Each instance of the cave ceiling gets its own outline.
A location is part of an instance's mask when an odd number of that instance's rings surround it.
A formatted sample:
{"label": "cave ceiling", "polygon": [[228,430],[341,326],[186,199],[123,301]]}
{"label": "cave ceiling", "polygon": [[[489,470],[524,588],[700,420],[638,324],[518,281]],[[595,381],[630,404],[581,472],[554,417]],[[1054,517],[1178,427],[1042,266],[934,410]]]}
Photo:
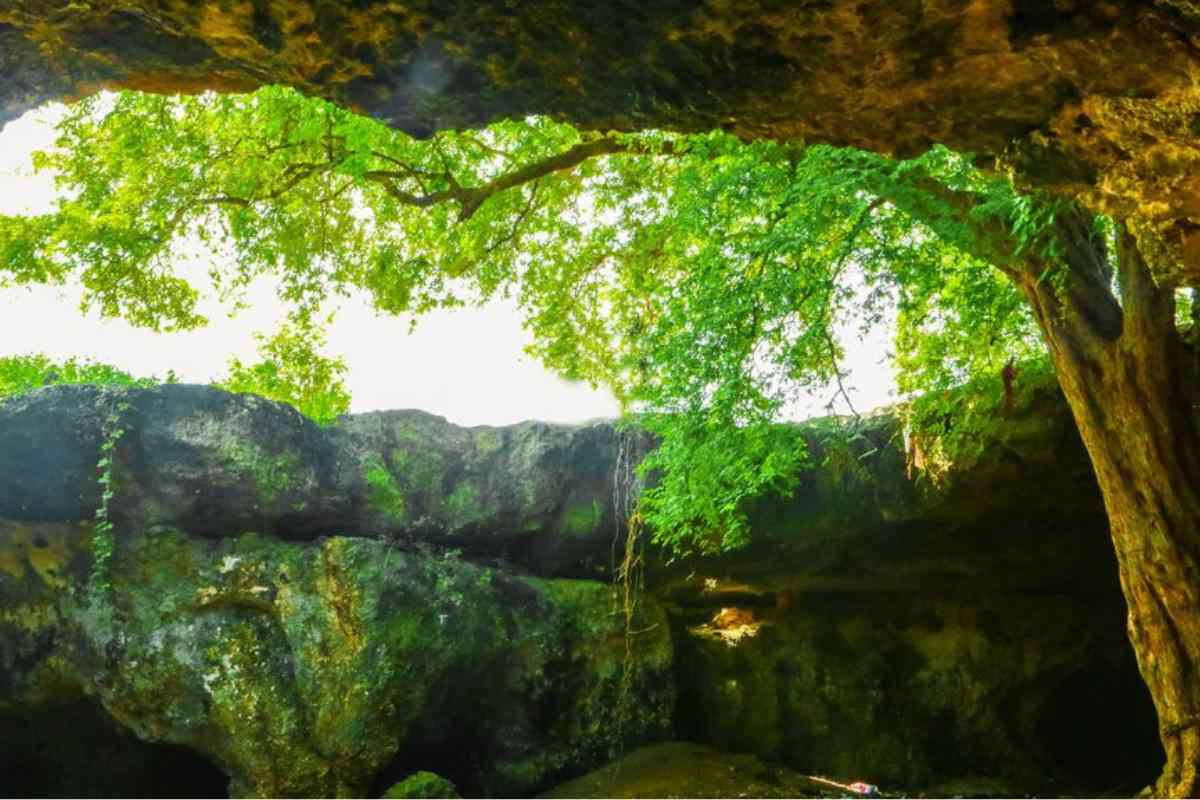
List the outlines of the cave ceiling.
{"label": "cave ceiling", "polygon": [[802,0],[508,1],[280,0],[0,0],[0,124],[48,100],[80,97],[103,88],[131,88],[155,92],[240,91],[275,82],[344,104],[416,135],[522,114],[548,114],[588,129],[728,130],[744,137],[799,138],[910,156],[937,142],[978,155],[981,164],[1009,171],[1019,183],[1078,198],[1096,210],[1129,219],[1148,243],[1157,277],[1165,285],[1200,285],[1200,3],[1189,0]]}

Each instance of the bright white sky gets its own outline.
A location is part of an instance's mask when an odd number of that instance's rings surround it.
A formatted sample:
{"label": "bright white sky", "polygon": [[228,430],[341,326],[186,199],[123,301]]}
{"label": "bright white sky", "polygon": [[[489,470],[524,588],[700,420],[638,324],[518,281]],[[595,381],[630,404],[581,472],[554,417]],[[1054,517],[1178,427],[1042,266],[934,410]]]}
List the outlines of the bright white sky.
{"label": "bright white sky", "polygon": [[[530,340],[512,303],[494,302],[482,308],[430,313],[409,334],[409,317],[380,316],[362,300],[345,303],[329,331],[328,353],[343,356],[349,367],[347,382],[355,412],[416,407],[464,425],[501,425],[531,419],[559,422],[575,422],[618,414],[617,404],[609,392],[562,380],[522,352]],[[136,375],[163,374],[173,368],[183,382],[206,382],[222,374],[231,355],[252,363],[256,358],[255,331],[271,332],[285,314],[269,285],[258,287],[247,308],[231,319],[217,303],[202,307],[211,324],[195,332],[158,334],[79,310],[79,288],[0,289],[0,356],[38,352],[55,359],[77,356],[113,364]],[[55,111],[52,106],[30,113],[0,129],[0,214],[35,213],[49,209],[55,192],[51,176],[33,173],[30,152],[52,146]],[[878,331],[849,354],[851,394],[859,412],[891,401],[892,371],[883,363],[887,343],[884,331]],[[796,409],[796,416],[821,415],[826,397]]]}

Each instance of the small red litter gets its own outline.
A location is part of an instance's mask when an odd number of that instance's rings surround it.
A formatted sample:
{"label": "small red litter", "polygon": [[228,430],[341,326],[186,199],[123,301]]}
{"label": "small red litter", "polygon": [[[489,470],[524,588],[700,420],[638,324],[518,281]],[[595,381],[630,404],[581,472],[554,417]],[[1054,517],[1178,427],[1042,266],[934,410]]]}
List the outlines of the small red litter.
{"label": "small red litter", "polygon": [[863,797],[880,797],[879,788],[875,785],[859,781],[847,784],[838,782],[827,778],[809,775],[805,777],[811,781],[838,788],[855,795]]}

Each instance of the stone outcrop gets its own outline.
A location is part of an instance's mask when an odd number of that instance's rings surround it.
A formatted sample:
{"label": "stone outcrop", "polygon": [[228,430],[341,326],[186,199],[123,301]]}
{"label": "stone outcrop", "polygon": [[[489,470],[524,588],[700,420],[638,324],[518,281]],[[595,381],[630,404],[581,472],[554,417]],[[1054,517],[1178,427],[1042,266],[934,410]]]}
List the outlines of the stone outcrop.
{"label": "stone outcrop", "polygon": [[[405,553],[381,541],[335,537],[300,544],[248,533],[214,542],[164,530],[123,534],[110,565],[99,575],[89,549],[91,534],[87,526],[3,521],[0,527],[0,717],[54,712],[64,699],[84,695],[142,741],[186,746],[227,773],[234,796],[364,796],[382,773],[405,767],[449,768],[470,792],[520,796],[601,764],[631,743],[658,740],[670,732],[674,698],[669,631],[660,606],[642,605],[639,625],[651,631],[638,639],[634,660],[626,661],[623,620],[610,587],[595,582],[528,578],[462,561],[450,555]],[[19,725],[4,725],[2,737],[24,738],[28,732]]]}
{"label": "stone outcrop", "polygon": [[[981,407],[947,421],[943,437],[906,431],[901,421],[885,412],[853,425],[810,425],[809,448],[816,468],[804,472],[794,497],[758,508],[749,549],[704,562],[657,566],[651,576],[673,619],[681,699],[676,734],[734,752],[751,752],[809,773],[865,778],[882,786],[927,788],[935,796],[1136,792],[1155,776],[1163,760],[1154,713],[1125,636],[1125,612],[1101,498],[1070,414],[1055,386],[1033,384],[1010,416],[990,411],[997,398],[963,397]],[[956,424],[972,428],[949,445]]]}
{"label": "stone outcrop", "polygon": [[940,142],[1013,170],[1020,181],[1084,199],[1090,206],[1137,220],[1146,242],[1157,242],[1159,279],[1176,285],[1200,281],[1200,147],[1197,142],[1200,11],[1186,0],[922,0],[858,0],[637,3],[606,4],[567,0],[504,3],[266,0],[221,3],[138,0],[0,0],[0,123],[46,100],[85,95],[107,86],[162,92],[237,91],[277,82],[335,100],[418,135],[532,113],[551,114],[591,129],[667,128],[692,131],[724,128],[746,137],[802,138],[908,156]]}
{"label": "stone outcrop", "polygon": [[[660,606],[647,599],[634,623],[646,632],[627,656],[624,617],[612,587],[593,581],[535,578],[495,564],[512,547],[534,555],[521,566],[554,575],[576,570],[579,541],[598,557],[613,535],[598,506],[615,453],[602,450],[619,442],[609,424],[577,429],[536,424],[466,431],[424,413],[369,414],[323,430],[279,404],[201,387],[118,390],[72,387],[41,390],[0,405],[0,713],[19,715],[85,696],[139,740],[184,746],[220,767],[237,796],[364,795],[382,773],[452,766],[458,784],[471,792],[520,796],[599,765],[630,744],[663,738],[670,731],[674,700],[669,627]],[[96,465],[106,440],[113,441],[113,555],[101,564],[93,511],[99,502]],[[463,560],[455,544],[487,565]],[[586,513],[571,502],[587,495]]]}
{"label": "stone outcrop", "polygon": [[[382,539],[410,549],[416,543],[461,550],[466,558],[509,563],[544,577],[608,577],[618,528],[612,515],[614,496],[618,453],[638,461],[649,445],[645,436],[601,422],[575,426],[530,422],[512,426],[464,428],[417,410],[345,416],[330,428],[320,428],[288,407],[250,395],[235,395],[208,387],[167,385],[142,391],[73,386],[41,389],[0,405],[0,518],[33,522],[87,522],[101,501],[96,466],[109,427],[123,430],[114,457],[113,519],[126,530],[178,529],[192,536],[214,538],[250,531],[301,541],[334,534]],[[708,571],[778,589],[837,590],[845,588],[916,589],[935,579],[944,589],[980,585],[1027,589],[1114,582],[1102,502],[1069,412],[1053,384],[1030,384],[1020,408],[1010,416],[989,415],[987,425],[949,453],[937,438],[908,434],[901,419],[885,411],[856,423],[834,420],[807,423],[805,437],[813,467],[803,472],[793,497],[761,504],[752,514],[755,534],[748,549],[706,563]],[[677,579],[689,565],[655,571],[660,591],[689,592]]]}
{"label": "stone outcrop", "polygon": [[[963,414],[947,423],[948,435],[913,432],[894,411],[885,410],[860,420],[819,420],[804,424],[810,467],[803,471],[792,497],[761,504],[750,513],[754,534],[748,548],[696,564],[657,565],[653,578],[661,593],[682,602],[742,594],[752,584],[756,592],[919,591],[1042,591],[1066,588],[1113,589],[1118,581],[1103,506],[1087,456],[1063,397],[1053,383],[1030,381],[1012,415],[1000,415],[997,397],[965,395]],[[952,441],[957,424],[968,430]]]}
{"label": "stone outcrop", "polygon": [[1004,789],[987,791],[992,796],[1134,793],[1154,776],[1163,759],[1153,709],[1124,635],[1124,607],[1117,591],[944,592],[934,586],[902,592],[844,591],[726,597],[713,606],[695,605],[673,609],[681,697],[676,734],[732,752],[750,752],[806,773],[865,779],[885,787],[920,787],[935,796],[955,796],[935,788],[948,780],[987,780]]}
{"label": "stone outcrop", "polygon": [[[319,429],[292,409],[203,387],[49,387],[0,403],[0,725],[8,757],[46,766],[88,756],[102,739],[117,758],[142,758],[155,745],[166,762],[192,756],[216,766],[236,794],[300,795],[380,792],[418,770],[444,774],[464,793],[526,794],[575,777],[647,742],[680,737],[758,756],[797,769],[913,789],[954,779],[1007,787],[1009,792],[1104,790],[1154,774],[1160,758],[1152,711],[1124,636],[1122,603],[1102,505],[1076,432],[1058,392],[1032,386],[1013,415],[992,416],[983,402],[970,436],[915,434],[887,412],[856,422],[825,420],[805,425],[811,463],[792,498],[765,502],[753,512],[755,543],[745,551],[714,559],[675,561],[657,554],[647,570],[649,594],[628,629],[608,579],[616,528],[612,498],[618,453],[637,458],[647,445],[609,423],[462,428],[418,411],[351,416]],[[96,543],[97,465],[105,441],[115,442],[112,556]],[[116,793],[182,791],[148,771],[106,777]],[[199,770],[195,786],[211,786],[216,769]]]}
{"label": "stone outcrop", "polygon": [[80,386],[34,392],[9,401],[0,412],[0,519],[67,522],[90,520],[101,499],[96,467],[107,426],[124,430],[113,464],[118,487],[110,514],[123,528],[133,530],[181,529],[194,536],[215,538],[249,530],[295,541],[335,534],[376,537],[411,545],[415,541],[460,549],[473,558],[509,558],[543,576],[598,577],[607,566],[615,527],[611,511],[617,448],[639,446],[636,436],[617,434],[610,422],[578,427],[531,422],[504,428],[460,428],[432,415],[414,411],[373,413],[343,418],[337,425],[323,430],[289,408],[249,395],[235,395],[201,386],[165,386],[145,391],[116,391]]}

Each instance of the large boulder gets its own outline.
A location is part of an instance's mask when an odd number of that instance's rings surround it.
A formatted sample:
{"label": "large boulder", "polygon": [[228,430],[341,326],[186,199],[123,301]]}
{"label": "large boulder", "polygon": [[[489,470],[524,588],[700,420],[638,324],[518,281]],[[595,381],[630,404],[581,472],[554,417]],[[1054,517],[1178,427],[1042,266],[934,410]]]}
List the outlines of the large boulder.
{"label": "large boulder", "polygon": [[599,576],[606,572],[615,525],[612,513],[614,467],[620,447],[640,447],[641,436],[616,431],[610,422],[572,427],[531,422],[501,428],[456,426],[439,417],[415,411],[374,413],[345,417],[331,428],[320,428],[290,408],[252,395],[227,393],[212,387],[168,385],[152,389],[111,389],[86,386],[49,387],[0,403],[0,517],[14,520],[71,522],[91,519],[102,498],[97,466],[105,439],[115,442],[112,468],[115,492],[109,515],[125,530],[179,529],[196,536],[217,538],[249,530],[304,541],[333,533],[384,538],[410,545],[417,540],[460,549],[473,557],[510,558],[543,575]]}
{"label": "large boulder", "polygon": [[344,416],[328,433],[351,496],[356,498],[351,516],[357,529],[460,548],[476,557],[500,557],[541,573],[596,577],[609,574],[612,540],[619,530],[612,509],[619,451],[624,448],[635,462],[646,452],[646,436],[630,431],[619,431],[611,421],[565,426],[531,421],[505,427],[460,427],[433,415],[415,411],[393,411]]}
{"label": "large boulder", "polygon": [[[427,767],[448,775],[467,791],[516,797],[601,765],[627,747],[668,736],[674,704],[669,627],[660,607],[649,599],[640,605],[629,650],[626,625],[611,587],[594,582],[527,578],[462,561],[453,554],[406,552],[380,541],[340,537],[297,543],[251,533],[210,541],[167,530],[128,532],[105,565],[93,558],[90,525],[0,521],[0,716],[53,711],[83,694],[142,741],[184,745],[227,773],[234,796],[363,796],[381,775]],[[6,735],[21,738],[26,731],[10,727]]]}
{"label": "large boulder", "polygon": [[654,563],[654,585],[680,601],[753,591],[945,591],[974,590],[1032,591],[1117,588],[1116,567],[1102,499],[1087,455],[1067,405],[1053,380],[1030,380],[1012,413],[1003,413],[998,389],[994,396],[970,386],[961,392],[956,411],[937,426],[912,426],[901,409],[886,409],[860,419],[818,419],[801,425],[809,456],[791,496],[760,501],[751,511],[752,536],[749,547],[701,562]]}
{"label": "large boulder", "polygon": [[[168,385],[146,390],[76,386],[47,387],[0,403],[0,518],[33,522],[90,522],[101,500],[98,464],[105,439],[113,440],[111,517],[122,532],[173,529],[212,539],[252,531],[300,542],[335,533],[381,539],[409,549],[420,543],[461,550],[467,558],[509,563],[547,577],[607,577],[621,533],[613,512],[615,490],[629,491],[621,464],[637,463],[651,444],[645,435],[602,422],[573,426],[529,422],[511,426],[463,428],[421,411],[395,411],[346,416],[322,429],[286,406],[246,394],[231,394],[211,387]],[[801,425],[810,456],[791,497],[765,499],[752,510],[754,534],[750,548],[700,564],[700,573],[735,581],[750,575],[777,588],[918,587],[933,579],[943,585],[988,583],[1028,589],[1086,581],[1114,585],[1103,507],[1087,457],[1067,407],[1053,383],[1033,383],[1012,415],[986,410],[995,398],[972,399],[986,409],[972,414],[967,442],[948,451],[938,436],[913,433],[897,411],[884,411],[861,420],[818,420]],[[654,582],[687,592],[704,586],[694,563],[657,559]]]}

